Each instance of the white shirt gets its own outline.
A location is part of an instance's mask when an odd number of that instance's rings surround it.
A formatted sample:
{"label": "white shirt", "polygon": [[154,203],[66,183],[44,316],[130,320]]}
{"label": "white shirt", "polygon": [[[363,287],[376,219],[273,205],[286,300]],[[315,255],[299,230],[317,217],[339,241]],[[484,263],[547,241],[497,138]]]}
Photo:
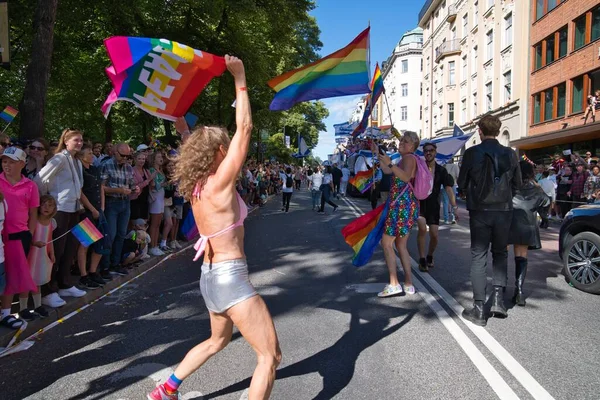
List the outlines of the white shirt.
{"label": "white shirt", "polygon": [[548,178],[543,178],[545,179],[541,179],[538,183],[543,190],[546,194],[547,196],[551,197],[553,202],[555,200],[556,192],[555,183],[554,183]]}
{"label": "white shirt", "polygon": [[319,190],[323,180],[323,176],[320,171],[315,173],[313,173],[309,178],[312,183],[312,190]]}
{"label": "white shirt", "polygon": [[288,174],[290,175],[284,174],[282,174],[283,183],[282,188],[282,192],[285,193],[293,193],[293,184],[289,187],[286,186],[286,182],[288,177],[292,178],[293,181],[293,174]]}
{"label": "white shirt", "polygon": [[350,177],[350,170],[347,168],[345,167],[341,170],[343,175],[342,177],[342,181],[348,181]]}
{"label": "white shirt", "polygon": [[328,173],[327,173],[323,175],[323,180],[322,184],[329,185],[332,181],[332,174]]}
{"label": "white shirt", "polygon": [[459,168],[457,164],[446,164],[445,167],[448,172],[452,177],[454,181],[455,185],[457,185],[457,181],[459,173]]}
{"label": "white shirt", "polygon": [[[6,201],[3,200],[0,204],[0,232],[2,232],[6,213],[8,211],[8,207]],[[5,261],[4,254],[4,246],[2,240],[0,240],[0,263],[2,263]]]}
{"label": "white shirt", "polygon": [[82,165],[80,161],[75,159],[68,153],[59,153],[52,157],[42,169],[38,172],[38,179],[33,179],[40,188],[40,192],[45,193],[44,186],[46,187],[49,194],[56,199],[58,211],[73,213],[79,210],[77,208],[80,197],[83,183]]}

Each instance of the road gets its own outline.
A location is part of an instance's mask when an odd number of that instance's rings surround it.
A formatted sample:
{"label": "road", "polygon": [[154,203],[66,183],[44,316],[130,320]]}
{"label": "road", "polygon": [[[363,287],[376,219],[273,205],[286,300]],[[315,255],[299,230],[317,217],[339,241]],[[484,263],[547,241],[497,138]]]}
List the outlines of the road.
{"label": "road", "polygon": [[[246,220],[246,249],[252,281],[273,314],[283,354],[272,399],[546,399],[600,399],[600,347],[598,343],[600,298],[575,290],[565,283],[556,252],[557,227],[543,233],[545,249],[531,253],[527,287],[527,307],[510,308],[507,320],[491,319],[486,328],[479,328],[457,317],[471,302],[468,217],[463,209],[461,224],[442,227],[435,268],[427,275],[414,270],[417,295],[382,299],[375,297],[386,281],[385,266],[380,248],[367,266],[357,269],[350,264],[351,253],[340,233],[341,228],[370,206],[364,199],[341,200],[339,212],[319,215],[310,210],[310,195],[305,191],[293,194],[290,213],[282,213],[277,197]],[[47,332],[28,350],[0,359],[1,399],[141,399],[160,381],[164,381],[189,349],[210,335],[208,315],[198,288],[200,265],[192,262],[192,249],[188,249],[101,301]],[[244,399],[255,362],[254,352],[236,331],[230,345],[184,382],[181,388],[182,399]],[[409,244],[413,258],[417,258],[415,232]],[[513,276],[513,258],[509,256],[509,276]],[[512,278],[508,281],[507,301],[512,293]]]}

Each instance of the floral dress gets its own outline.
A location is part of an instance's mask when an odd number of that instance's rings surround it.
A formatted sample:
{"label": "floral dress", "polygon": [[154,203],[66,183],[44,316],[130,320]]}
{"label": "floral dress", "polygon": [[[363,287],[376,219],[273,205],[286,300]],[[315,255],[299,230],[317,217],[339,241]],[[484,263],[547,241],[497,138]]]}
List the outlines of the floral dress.
{"label": "floral dress", "polygon": [[394,176],[392,179],[389,195],[390,206],[386,220],[384,233],[391,236],[400,237],[405,237],[416,223],[419,216],[419,202],[414,195],[412,188],[399,178]]}

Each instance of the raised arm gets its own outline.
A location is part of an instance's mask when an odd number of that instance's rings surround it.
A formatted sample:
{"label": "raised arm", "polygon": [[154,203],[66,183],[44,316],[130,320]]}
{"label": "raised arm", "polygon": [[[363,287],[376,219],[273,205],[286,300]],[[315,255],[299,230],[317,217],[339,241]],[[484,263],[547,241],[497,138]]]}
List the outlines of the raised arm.
{"label": "raised arm", "polygon": [[246,79],[243,62],[236,57],[225,55],[226,66],[234,78],[236,93],[236,132],[231,141],[227,154],[216,172],[217,181],[225,185],[233,184],[239,174],[247,156],[252,130],[252,118],[250,104],[246,86]]}

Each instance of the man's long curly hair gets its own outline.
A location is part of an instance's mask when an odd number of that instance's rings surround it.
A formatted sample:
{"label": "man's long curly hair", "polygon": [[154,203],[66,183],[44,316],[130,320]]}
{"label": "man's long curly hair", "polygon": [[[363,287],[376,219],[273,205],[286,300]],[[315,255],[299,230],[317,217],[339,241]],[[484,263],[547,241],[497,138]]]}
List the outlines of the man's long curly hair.
{"label": "man's long curly hair", "polygon": [[173,179],[179,183],[179,191],[186,199],[191,199],[194,189],[197,183],[201,189],[206,182],[209,175],[216,171],[212,171],[215,156],[221,145],[226,149],[229,149],[230,141],[226,128],[213,126],[201,126],[194,130],[187,141],[181,148],[180,155],[175,158],[176,165]]}

